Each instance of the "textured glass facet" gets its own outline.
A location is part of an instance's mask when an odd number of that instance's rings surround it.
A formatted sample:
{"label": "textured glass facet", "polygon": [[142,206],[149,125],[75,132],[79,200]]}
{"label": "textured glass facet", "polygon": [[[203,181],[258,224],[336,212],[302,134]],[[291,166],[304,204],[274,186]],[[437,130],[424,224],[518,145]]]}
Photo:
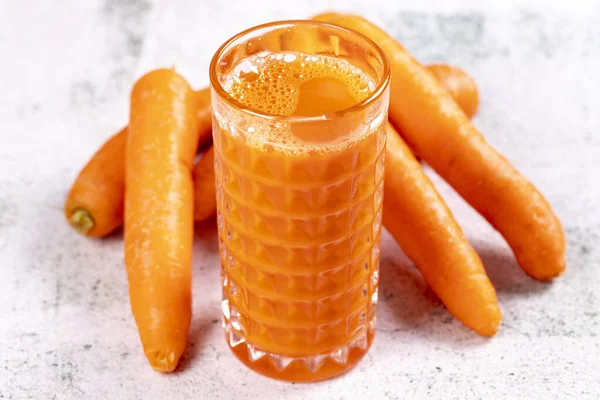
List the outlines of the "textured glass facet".
{"label": "textured glass facet", "polygon": [[[347,363],[350,348],[366,349],[368,345],[368,331],[374,329],[374,317],[377,295],[383,178],[384,148],[377,155],[374,143],[386,140],[381,126],[367,139],[327,160],[321,155],[311,162],[309,157],[276,157],[256,151],[250,152],[225,133],[220,136],[220,146],[215,145],[215,164],[217,183],[219,241],[222,269],[223,301],[223,317],[230,347],[245,346],[251,361],[269,358],[278,370],[283,370],[297,359],[316,372],[328,357],[339,364]],[[322,173],[321,169],[336,170],[335,176]]]}

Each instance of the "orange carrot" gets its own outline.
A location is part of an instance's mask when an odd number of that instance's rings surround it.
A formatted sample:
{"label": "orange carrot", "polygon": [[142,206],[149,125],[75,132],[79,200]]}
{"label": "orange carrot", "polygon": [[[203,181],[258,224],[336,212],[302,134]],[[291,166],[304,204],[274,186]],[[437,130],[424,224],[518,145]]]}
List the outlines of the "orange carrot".
{"label": "orange carrot", "polygon": [[549,280],[561,273],[565,267],[565,239],[560,222],[540,192],[501,155],[489,145],[448,93],[427,70],[418,63],[399,43],[379,28],[362,17],[329,13],[317,16],[315,19],[343,26],[361,32],[379,44],[388,56],[392,69],[389,114],[390,120],[400,131],[408,145],[441,176],[503,236],[511,247],[522,269],[531,276],[540,280]]}
{"label": "orange carrot", "polygon": [[479,104],[479,96],[477,87],[473,78],[460,68],[444,64],[431,64],[426,67],[429,72],[431,72],[440,83],[450,94],[458,105],[470,119],[476,114]]}
{"label": "orange carrot", "polygon": [[123,129],[107,141],[98,151],[81,171],[70,191],[65,204],[64,212],[67,219],[74,228],[81,233],[93,237],[100,237],[105,236],[121,225],[123,218],[124,180],[124,154],[127,138],[127,127]]}
{"label": "orange carrot", "polygon": [[[125,168],[125,150],[127,138],[127,128],[124,128],[106,142],[90,160],[80,173],[73,185],[67,198],[65,206],[65,215],[70,224],[82,234],[93,237],[102,237],[109,234],[123,223],[123,212]],[[202,146],[210,142],[212,138],[210,102],[210,90],[207,88],[196,93],[198,106],[197,115],[199,122],[199,145]]]}
{"label": "orange carrot", "polygon": [[[411,158],[412,152],[388,123],[388,140],[387,145],[386,172],[383,221],[384,225],[418,267],[427,283],[444,303],[450,312],[466,325],[483,335],[494,335],[501,321],[501,316],[494,289],[483,269],[479,258],[466,240],[459,226],[427,176],[420,170],[415,169],[415,160]],[[462,70],[456,67],[439,64],[426,66],[448,91],[463,110],[472,118],[478,108],[478,92],[474,80]],[[447,271],[446,276],[451,284],[446,283],[440,271]],[[438,260],[432,250],[438,250],[442,257]],[[432,243],[429,238],[435,232]],[[427,204],[427,208],[420,205]]]}
{"label": "orange carrot", "polygon": [[205,88],[195,93],[197,106],[196,111],[196,115],[198,120],[199,134],[199,147],[204,146],[211,142],[212,142],[212,120],[210,92],[210,88]]}
{"label": "orange carrot", "polygon": [[491,336],[495,334],[500,324],[501,316],[495,291],[484,269],[480,258],[468,242],[457,222],[410,150],[390,124],[388,124],[385,166],[383,224],[408,256],[416,265],[425,280],[451,313],[468,327],[483,335]]}
{"label": "orange carrot", "polygon": [[214,169],[214,150],[212,145],[204,154],[195,166],[193,171],[194,183],[195,204],[194,209],[194,221],[202,221],[216,214],[215,176]]}
{"label": "orange carrot", "polygon": [[199,137],[196,96],[185,80],[173,70],[161,69],[149,73],[138,80],[132,89],[129,132],[126,151],[125,206],[125,260],[128,276],[131,305],[143,347],[150,364],[155,370],[165,372],[173,371],[185,349],[191,314],[191,272],[193,229],[193,193],[192,168]]}
{"label": "orange carrot", "polygon": [[[479,104],[478,90],[474,80],[464,71],[460,68],[442,64],[433,64],[426,67],[436,78],[440,83],[451,95],[464,112],[471,118],[476,114]],[[411,150],[417,159],[421,161],[419,157]]]}

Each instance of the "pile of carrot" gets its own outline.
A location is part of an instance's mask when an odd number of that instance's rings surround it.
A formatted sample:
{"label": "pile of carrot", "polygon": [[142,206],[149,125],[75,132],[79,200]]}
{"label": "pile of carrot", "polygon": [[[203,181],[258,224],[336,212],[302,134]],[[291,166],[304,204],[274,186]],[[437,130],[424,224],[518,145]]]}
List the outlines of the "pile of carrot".
{"label": "pile of carrot", "polygon": [[[456,318],[481,335],[492,336],[497,332],[502,319],[495,290],[486,273],[480,258],[468,241],[451,212],[424,171],[416,156],[427,163],[503,236],[512,249],[521,268],[533,278],[546,281],[558,276],[565,268],[565,239],[560,222],[541,193],[500,154],[490,146],[470,121],[479,106],[478,90],[473,79],[459,68],[443,65],[422,66],[392,37],[372,23],[356,15],[325,13],[313,18],[361,32],[377,43],[387,55],[392,68],[384,191],[383,224],[420,271],[426,282]],[[131,305],[144,351],[152,367],[158,371],[173,371],[185,349],[191,318],[191,271],[193,222],[212,218],[216,210],[210,103],[210,89],[194,92],[184,78],[169,68],[149,72],[137,81],[132,90],[129,125],[107,141],[81,171],[67,197],[64,211],[68,221],[78,232],[91,237],[105,237],[124,223],[125,258]],[[209,146],[200,160],[193,164],[197,149]]]}

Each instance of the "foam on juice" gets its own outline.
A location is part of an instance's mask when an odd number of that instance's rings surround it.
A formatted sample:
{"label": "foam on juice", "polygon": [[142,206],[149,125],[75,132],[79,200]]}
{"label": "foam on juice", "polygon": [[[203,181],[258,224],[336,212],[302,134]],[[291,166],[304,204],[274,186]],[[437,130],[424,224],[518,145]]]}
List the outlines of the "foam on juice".
{"label": "foam on juice", "polygon": [[[311,55],[295,52],[257,54],[242,60],[227,77],[224,83],[224,88],[231,96],[250,109],[266,114],[277,116],[296,116],[307,117],[324,115],[348,108],[368,98],[376,88],[373,80],[361,70],[345,60],[321,55]],[[284,121],[264,128],[254,126],[251,133],[245,134],[247,143],[251,145],[262,145],[269,144],[283,151],[292,149],[295,154],[313,150],[338,151],[344,141],[344,147],[368,133],[366,128],[358,134],[352,130],[350,126],[337,125],[331,129],[317,123],[313,126],[306,124],[288,123]]]}

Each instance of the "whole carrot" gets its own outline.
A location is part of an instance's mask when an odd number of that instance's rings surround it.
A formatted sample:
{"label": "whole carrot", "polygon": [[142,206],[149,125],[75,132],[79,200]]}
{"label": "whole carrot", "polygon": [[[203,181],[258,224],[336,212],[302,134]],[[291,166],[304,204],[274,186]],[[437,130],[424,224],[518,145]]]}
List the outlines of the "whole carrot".
{"label": "whole carrot", "polygon": [[161,69],[147,74],[137,81],[131,93],[130,126],[126,151],[125,206],[125,260],[128,276],[131,305],[145,354],[154,370],[165,372],[173,371],[185,349],[191,314],[191,272],[193,229],[193,193],[192,168],[199,137],[196,97],[186,81],[173,70]]}
{"label": "whole carrot", "polygon": [[[79,232],[89,237],[104,237],[122,225],[123,219],[124,184],[125,176],[125,150],[127,139],[127,127],[123,129],[108,140],[94,155],[80,173],[74,183],[67,197],[64,210],[67,221]],[[206,88],[196,93],[198,107],[196,112],[198,120],[199,146],[205,145],[212,140],[210,99],[210,90]]]}
{"label": "whole carrot", "polygon": [[489,145],[448,93],[425,68],[420,65],[399,43],[379,28],[362,17],[329,13],[320,15],[314,18],[361,32],[379,44],[388,56],[392,69],[389,114],[390,120],[400,131],[408,145],[440,175],[504,237],[512,249],[522,269],[531,276],[540,280],[549,280],[561,273],[565,267],[565,239],[560,222],[540,192],[501,155]]}
{"label": "whole carrot", "polygon": [[201,159],[197,163],[193,169],[194,187],[195,202],[194,209],[194,221],[202,221],[216,214],[215,178],[214,165],[214,150],[212,146],[203,154]]}
{"label": "whole carrot", "polygon": [[385,169],[383,215],[383,224],[408,256],[415,264],[427,283],[453,315],[467,326],[480,334],[490,336],[495,334],[501,322],[501,316],[495,291],[484,269],[480,258],[471,246],[448,208],[408,147],[390,124],[388,124]]}

